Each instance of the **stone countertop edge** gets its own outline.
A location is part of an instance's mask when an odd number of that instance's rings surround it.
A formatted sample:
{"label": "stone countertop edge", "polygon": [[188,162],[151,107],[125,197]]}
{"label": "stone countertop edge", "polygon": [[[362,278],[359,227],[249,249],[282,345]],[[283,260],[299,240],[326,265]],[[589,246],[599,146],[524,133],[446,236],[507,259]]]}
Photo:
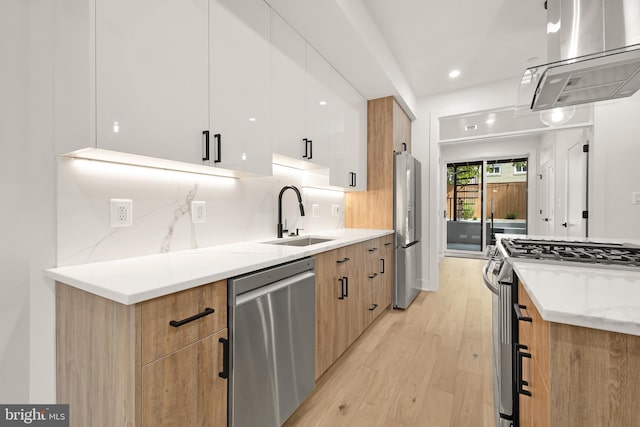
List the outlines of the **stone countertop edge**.
{"label": "stone countertop edge", "polygon": [[[640,294],[640,273],[635,271],[600,268],[565,266],[538,264],[527,262],[514,262],[513,266],[518,277],[540,314],[545,321],[640,336],[640,299],[636,297]],[[608,292],[608,302],[591,297],[609,286],[619,292]],[[589,295],[590,305],[577,296]],[[555,292],[549,289],[550,286],[563,286]],[[575,278],[571,281],[565,280],[569,274]],[[603,277],[595,280],[598,275]]]}
{"label": "stone countertop edge", "polygon": [[257,241],[241,242],[203,248],[128,258],[116,260],[45,269],[44,275],[59,282],[125,305],[130,305],[199,286],[314,255],[342,247],[393,234],[394,230],[360,229],[339,229],[312,233],[307,236],[334,239],[330,241],[301,247],[263,243],[278,240],[274,238],[261,239]]}

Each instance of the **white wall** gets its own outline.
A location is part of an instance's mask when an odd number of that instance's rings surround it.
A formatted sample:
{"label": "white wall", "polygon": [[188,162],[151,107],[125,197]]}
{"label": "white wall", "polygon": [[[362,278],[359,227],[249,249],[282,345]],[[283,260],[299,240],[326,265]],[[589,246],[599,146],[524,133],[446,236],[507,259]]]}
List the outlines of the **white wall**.
{"label": "white wall", "polygon": [[54,384],[54,325],[52,321],[53,305],[52,283],[42,277],[42,268],[53,265],[55,256],[55,167],[52,142],[51,27],[51,2],[36,0],[26,2],[19,0],[7,0],[0,3],[0,93],[0,155],[3,160],[0,179],[1,194],[3,198],[0,219],[4,225],[0,258],[2,277],[0,289],[0,321],[3,326],[0,332],[0,403],[48,403],[55,401]]}
{"label": "white wall", "polygon": [[594,131],[590,154],[590,175],[591,191],[589,197],[590,218],[589,223],[589,236],[640,240],[640,205],[632,205],[632,192],[640,192],[640,93],[630,98],[613,103],[597,105],[594,112]]}
{"label": "white wall", "polygon": [[440,184],[439,169],[441,159],[438,143],[438,117],[506,107],[516,103],[519,80],[506,80],[468,89],[433,96],[419,99],[417,103],[417,120],[412,123],[412,152],[423,164],[422,184],[423,194],[422,221],[424,246],[422,272],[422,287],[426,290],[438,290],[438,267],[440,256],[438,252],[438,243],[442,237],[438,225],[444,206],[437,196]]}

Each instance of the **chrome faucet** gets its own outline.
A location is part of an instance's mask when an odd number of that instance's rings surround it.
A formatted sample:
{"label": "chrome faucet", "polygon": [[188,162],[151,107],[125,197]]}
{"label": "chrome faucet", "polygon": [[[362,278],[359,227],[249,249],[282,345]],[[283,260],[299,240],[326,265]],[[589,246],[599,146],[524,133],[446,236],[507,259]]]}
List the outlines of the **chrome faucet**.
{"label": "chrome faucet", "polygon": [[304,208],[302,202],[300,191],[294,186],[284,186],[281,190],[278,197],[278,214],[277,235],[278,239],[283,237],[282,211],[282,197],[284,192],[288,189],[294,190],[297,196],[301,216],[305,216]]}

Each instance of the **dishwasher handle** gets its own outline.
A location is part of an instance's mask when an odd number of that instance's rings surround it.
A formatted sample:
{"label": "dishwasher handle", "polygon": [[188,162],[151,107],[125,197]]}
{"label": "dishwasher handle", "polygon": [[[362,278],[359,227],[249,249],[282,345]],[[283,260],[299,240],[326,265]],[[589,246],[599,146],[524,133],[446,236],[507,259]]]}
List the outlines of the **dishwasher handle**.
{"label": "dishwasher handle", "polygon": [[303,272],[258,288],[241,294],[237,295],[235,301],[235,306],[238,306],[267,294],[292,285],[308,278],[314,278],[315,274],[313,270],[310,270]]}

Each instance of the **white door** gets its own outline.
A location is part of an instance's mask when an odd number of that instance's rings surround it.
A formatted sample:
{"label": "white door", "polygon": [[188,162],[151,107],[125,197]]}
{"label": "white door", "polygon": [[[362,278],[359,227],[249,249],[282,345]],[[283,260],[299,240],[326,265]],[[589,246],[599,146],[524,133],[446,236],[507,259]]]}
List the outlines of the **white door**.
{"label": "white door", "polygon": [[567,152],[567,165],[566,169],[567,173],[566,218],[566,237],[586,237],[586,221],[583,217],[583,211],[587,210],[586,202],[587,198],[587,153],[583,151],[584,142],[580,141],[569,148]]}
{"label": "white door", "polygon": [[549,161],[542,166],[541,173],[539,177],[540,181],[540,203],[539,218],[541,222],[539,229],[541,235],[548,236],[553,236],[554,232],[555,180],[555,172],[553,162]]}
{"label": "white door", "polygon": [[182,1],[162,0],[96,0],[96,116],[97,147],[116,151],[201,164],[203,149],[203,131],[209,127],[208,0],[186,0]]}
{"label": "white door", "polygon": [[270,50],[270,7],[261,0],[210,0],[210,13],[211,115],[210,165],[262,175],[271,175],[272,162],[269,138],[269,72]]}

